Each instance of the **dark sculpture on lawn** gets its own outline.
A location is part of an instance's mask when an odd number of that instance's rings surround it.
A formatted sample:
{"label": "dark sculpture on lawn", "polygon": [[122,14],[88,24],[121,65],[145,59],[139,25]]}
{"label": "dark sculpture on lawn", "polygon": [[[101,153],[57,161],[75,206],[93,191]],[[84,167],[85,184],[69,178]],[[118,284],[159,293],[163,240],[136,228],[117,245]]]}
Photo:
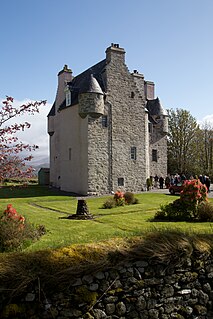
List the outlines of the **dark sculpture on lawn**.
{"label": "dark sculpture on lawn", "polygon": [[76,214],[68,215],[70,216],[66,217],[64,218],[71,219],[82,220],[93,219],[93,215],[90,214],[89,211],[86,200],[81,198],[82,199],[78,199],[78,203],[77,206]]}

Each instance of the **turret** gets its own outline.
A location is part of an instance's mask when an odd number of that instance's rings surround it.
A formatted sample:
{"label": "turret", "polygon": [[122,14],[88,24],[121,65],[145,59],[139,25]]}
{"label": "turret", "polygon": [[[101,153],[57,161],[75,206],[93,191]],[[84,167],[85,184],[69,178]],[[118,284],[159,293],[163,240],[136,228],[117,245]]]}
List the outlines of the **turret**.
{"label": "turret", "polygon": [[85,80],[83,84],[80,89],[78,97],[79,107],[79,114],[81,118],[85,118],[88,114],[89,115],[94,118],[97,118],[104,114],[104,94],[98,82],[95,77],[91,73]]}
{"label": "turret", "polygon": [[148,109],[150,115],[156,123],[162,127],[162,130],[164,134],[168,133],[168,116],[167,112],[162,106],[160,102],[159,98],[155,98],[157,99],[147,100],[146,108]]}

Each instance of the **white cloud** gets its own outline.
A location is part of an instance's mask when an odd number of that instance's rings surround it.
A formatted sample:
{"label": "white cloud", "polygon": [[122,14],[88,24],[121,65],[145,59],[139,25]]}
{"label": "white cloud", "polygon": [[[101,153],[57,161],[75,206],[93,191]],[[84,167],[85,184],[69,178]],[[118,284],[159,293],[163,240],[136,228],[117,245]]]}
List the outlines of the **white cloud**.
{"label": "white cloud", "polygon": [[200,125],[205,124],[209,124],[207,125],[213,126],[213,114],[205,116],[202,120],[198,121],[198,122]]}
{"label": "white cloud", "polygon": [[[49,139],[47,131],[47,115],[50,110],[51,106],[50,102],[45,105],[40,106],[40,112],[32,115],[25,114],[12,119],[5,124],[9,125],[13,123],[24,123],[25,121],[30,123],[32,126],[24,131],[20,131],[16,134],[19,139],[23,142],[27,144],[33,145],[34,144],[40,146],[37,150],[32,152],[33,158],[29,165],[38,165],[44,163],[49,163]],[[13,106],[17,107],[28,102],[33,101],[29,99],[24,99],[26,100],[20,101],[14,100]]]}
{"label": "white cloud", "polygon": [[203,119],[204,124],[205,122],[209,123],[213,125],[213,114],[209,115],[208,115],[203,118]]}

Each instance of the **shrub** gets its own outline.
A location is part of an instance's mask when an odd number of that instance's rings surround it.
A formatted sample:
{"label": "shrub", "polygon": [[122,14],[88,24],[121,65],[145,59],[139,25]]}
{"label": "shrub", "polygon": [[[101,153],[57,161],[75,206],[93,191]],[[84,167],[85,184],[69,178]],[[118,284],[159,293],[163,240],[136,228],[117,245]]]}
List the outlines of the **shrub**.
{"label": "shrub", "polygon": [[161,219],[177,221],[184,220],[188,221],[189,220],[194,220],[198,218],[198,212],[198,208],[201,203],[207,203],[207,187],[198,180],[185,181],[184,187],[180,195],[180,199],[175,200],[174,202],[160,207],[161,210],[156,213],[154,219]]}
{"label": "shrub", "polygon": [[116,206],[124,206],[125,205],[125,201],[124,197],[122,198],[118,198],[116,201]]}
{"label": "shrub", "polygon": [[102,207],[102,208],[106,209],[110,209],[115,207],[118,206],[123,206],[126,204],[130,205],[131,204],[138,204],[138,199],[134,197],[134,194],[130,192],[126,192],[124,193],[120,191],[116,191],[113,198],[110,198],[105,201]]}
{"label": "shrub", "polygon": [[116,193],[114,195],[114,199],[116,203],[116,206],[124,206],[125,204],[125,202],[124,193],[120,191],[116,191]]}
{"label": "shrub", "polygon": [[154,219],[167,220],[175,221],[190,220],[191,218],[191,212],[186,206],[184,202],[179,199],[178,199],[171,203],[165,205],[161,205],[160,207],[160,211],[156,211],[158,212],[156,213]]}
{"label": "shrub", "polygon": [[105,209],[110,209],[115,207],[116,205],[116,203],[114,199],[113,198],[109,198],[109,199],[105,201],[102,207]]}
{"label": "shrub", "polygon": [[134,193],[130,192],[125,192],[124,195],[125,203],[129,205],[130,204],[136,204],[138,203],[138,199],[135,198]]}
{"label": "shrub", "polygon": [[208,222],[206,221],[212,222],[213,220],[213,204],[209,202],[203,202],[199,204],[197,210],[197,218],[201,221]]}
{"label": "shrub", "polygon": [[45,227],[41,225],[37,227],[35,227],[31,224],[27,222],[23,216],[17,213],[18,212],[14,209],[10,203],[6,209],[0,217],[0,252],[7,252],[20,250],[25,247],[29,245],[32,241],[40,238],[46,232]]}
{"label": "shrub", "polygon": [[184,187],[180,194],[180,198],[185,204],[188,210],[191,210],[194,216],[196,218],[198,205],[202,202],[207,201],[207,190],[206,186],[201,183],[198,179],[196,180],[197,179],[194,180],[186,181],[184,185]]}

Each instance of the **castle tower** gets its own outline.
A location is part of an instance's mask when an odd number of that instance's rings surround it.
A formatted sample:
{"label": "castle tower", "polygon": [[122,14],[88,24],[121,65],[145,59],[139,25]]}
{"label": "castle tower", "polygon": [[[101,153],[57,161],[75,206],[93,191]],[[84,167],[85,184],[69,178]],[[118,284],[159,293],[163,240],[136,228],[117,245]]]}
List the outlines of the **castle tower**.
{"label": "castle tower", "polygon": [[77,76],[73,77],[72,72],[66,64],[58,74],[58,87],[55,101],[48,115],[48,131],[50,138],[50,180],[52,185],[62,190],[84,195],[89,194],[104,194],[121,189],[125,191],[139,192],[143,190],[148,176],[158,173],[165,176],[167,172],[167,138],[166,134],[168,129],[166,112],[162,107],[159,100],[154,98],[154,82],[146,81],[143,75],[136,70],[131,74],[125,62],[125,50],[117,44],[112,44],[106,50],[106,57]]}

